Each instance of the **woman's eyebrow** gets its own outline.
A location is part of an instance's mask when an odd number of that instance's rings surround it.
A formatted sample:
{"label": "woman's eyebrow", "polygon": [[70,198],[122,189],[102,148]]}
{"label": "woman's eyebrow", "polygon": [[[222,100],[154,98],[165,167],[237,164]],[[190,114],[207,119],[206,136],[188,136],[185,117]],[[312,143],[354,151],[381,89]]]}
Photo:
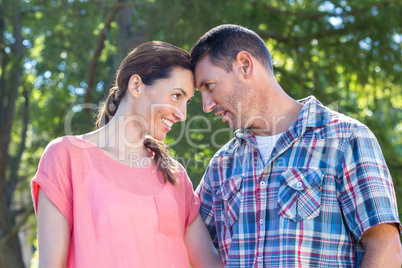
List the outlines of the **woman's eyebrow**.
{"label": "woman's eyebrow", "polygon": [[181,88],[176,88],[176,89],[181,91],[185,97],[186,95],[187,97],[187,93]]}

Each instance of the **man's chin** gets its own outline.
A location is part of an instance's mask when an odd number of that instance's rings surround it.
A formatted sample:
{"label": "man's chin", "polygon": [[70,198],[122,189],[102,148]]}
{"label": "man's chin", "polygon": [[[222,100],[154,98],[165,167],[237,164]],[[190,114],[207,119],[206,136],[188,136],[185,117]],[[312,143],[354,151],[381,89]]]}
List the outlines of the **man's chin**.
{"label": "man's chin", "polygon": [[229,127],[234,130],[236,130],[242,128],[246,128],[245,124],[241,122],[239,122],[238,118],[233,118],[235,119],[229,118],[228,118],[226,122],[227,124],[228,122]]}
{"label": "man's chin", "polygon": [[228,120],[227,122],[229,127],[234,130],[236,130],[240,128],[237,123],[232,122],[234,121]]}
{"label": "man's chin", "polygon": [[222,120],[223,123],[227,123],[229,127],[233,129],[235,126],[235,125],[232,119],[227,116],[225,116]]}

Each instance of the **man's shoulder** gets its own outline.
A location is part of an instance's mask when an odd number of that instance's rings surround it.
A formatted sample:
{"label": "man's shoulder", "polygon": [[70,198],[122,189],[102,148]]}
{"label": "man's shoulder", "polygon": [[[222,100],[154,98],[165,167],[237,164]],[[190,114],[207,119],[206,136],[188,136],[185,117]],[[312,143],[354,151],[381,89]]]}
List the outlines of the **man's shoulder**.
{"label": "man's shoulder", "polygon": [[302,112],[306,119],[301,121],[309,129],[308,133],[313,130],[315,137],[326,139],[335,139],[346,142],[354,135],[359,136],[361,132],[363,135],[371,133],[367,126],[358,120],[350,116],[343,114],[341,110],[334,110],[318,101],[314,96],[311,96],[298,101],[304,105]]}
{"label": "man's shoulder", "polygon": [[221,159],[222,157],[226,157],[231,155],[234,154],[239,147],[240,145],[240,141],[238,140],[239,139],[235,137],[230,140],[215,153],[211,161],[214,160]]}
{"label": "man's shoulder", "polygon": [[209,162],[207,168],[200,185],[205,185],[204,187],[210,188],[216,191],[221,185],[225,179],[227,174],[221,176],[221,171],[229,169],[230,171],[230,166],[235,165],[236,158],[238,155],[238,150],[242,143],[237,137],[234,137],[224,145],[217,151]]}
{"label": "man's shoulder", "polygon": [[[234,160],[239,156],[238,151],[241,145],[241,141],[237,139],[239,138],[234,137],[218,150],[210,160],[205,174],[204,173],[204,177],[209,177],[209,175],[214,174],[218,172],[223,168],[224,169],[231,165],[233,165]],[[211,176],[214,177],[216,176]]]}
{"label": "man's shoulder", "polygon": [[348,140],[357,133],[371,133],[368,127],[357,119],[351,117],[336,111],[330,110],[328,107],[329,113],[329,118],[328,123],[325,128],[321,129],[325,132],[327,138],[335,138],[341,140]]}

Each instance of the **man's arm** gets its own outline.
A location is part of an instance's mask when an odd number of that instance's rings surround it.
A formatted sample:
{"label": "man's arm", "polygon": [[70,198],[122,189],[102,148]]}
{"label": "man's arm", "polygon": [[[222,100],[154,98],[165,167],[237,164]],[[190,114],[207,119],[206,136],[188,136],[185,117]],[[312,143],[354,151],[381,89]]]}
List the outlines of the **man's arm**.
{"label": "man's arm", "polygon": [[385,267],[390,268],[395,267],[400,268],[402,264],[402,249],[399,238],[399,233],[398,229],[397,224],[385,223],[373,227],[365,231],[362,236],[361,241],[366,250],[366,252],[362,264],[361,268],[378,267]]}
{"label": "man's arm", "polygon": [[214,194],[212,193],[212,189],[209,180],[214,176],[209,165],[200,183],[195,191],[198,195],[201,203],[199,212],[209,232],[215,247],[218,248],[218,244],[217,233],[215,225],[215,217],[213,207],[213,198]]}
{"label": "man's arm", "polygon": [[402,259],[398,230],[401,227],[397,207],[395,193],[391,177],[380,147],[377,140],[372,132],[364,125],[357,126],[350,138],[343,157],[339,182],[340,203],[345,217],[345,222],[354,237],[356,241],[361,241],[366,251],[360,267],[396,267],[400,268]]}

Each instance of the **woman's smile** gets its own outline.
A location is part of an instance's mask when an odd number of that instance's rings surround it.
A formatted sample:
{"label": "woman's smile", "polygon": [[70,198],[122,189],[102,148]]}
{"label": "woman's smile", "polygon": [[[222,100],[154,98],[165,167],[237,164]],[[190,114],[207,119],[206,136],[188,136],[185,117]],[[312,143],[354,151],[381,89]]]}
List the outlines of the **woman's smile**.
{"label": "woman's smile", "polygon": [[165,118],[162,118],[162,121],[167,128],[168,126],[169,130],[170,130],[172,126],[172,125],[175,123]]}

